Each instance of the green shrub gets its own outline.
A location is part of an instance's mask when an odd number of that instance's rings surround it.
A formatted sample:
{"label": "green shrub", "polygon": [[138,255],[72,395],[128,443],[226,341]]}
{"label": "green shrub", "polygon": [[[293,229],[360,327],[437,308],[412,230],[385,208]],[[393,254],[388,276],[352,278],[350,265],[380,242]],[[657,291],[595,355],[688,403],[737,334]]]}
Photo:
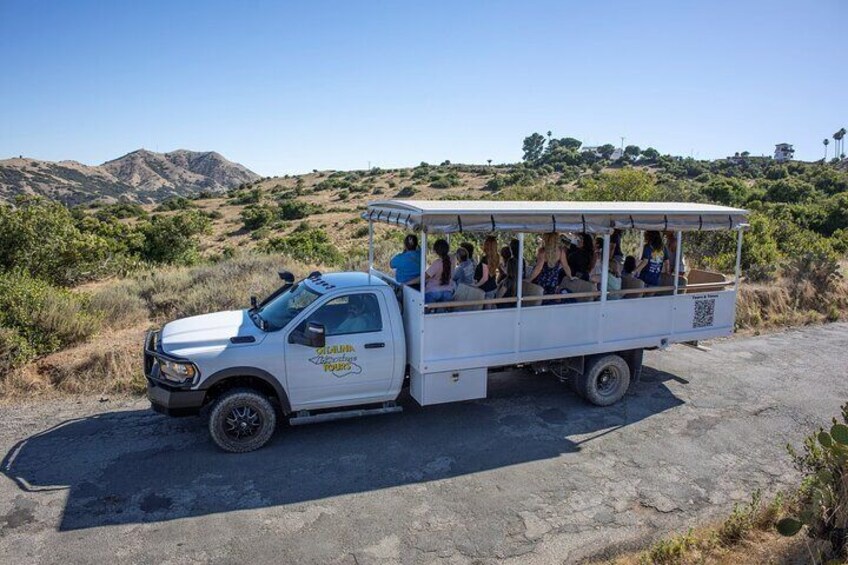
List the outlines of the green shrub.
{"label": "green shrub", "polygon": [[145,236],[145,241],[141,256],[148,261],[158,263],[183,264],[190,264],[196,262],[199,257],[198,247],[199,241],[198,235],[211,232],[211,221],[197,211],[192,210],[178,213],[170,216],[153,215],[150,222],[143,225],[141,229]]}
{"label": "green shrub", "polygon": [[154,210],[154,212],[162,212],[184,210],[192,208],[196,208],[196,205],[186,198],[179,196],[175,197],[172,197],[165,200],[158,206]]}
{"label": "green shrub", "polygon": [[284,201],[280,203],[278,213],[279,220],[296,220],[306,218],[311,215],[324,212],[320,206],[297,200]]}
{"label": "green shrub", "polygon": [[2,380],[8,372],[23,365],[35,356],[35,353],[25,339],[16,329],[0,326],[0,380]]}
{"label": "green shrub", "polygon": [[251,231],[256,230],[270,223],[277,215],[274,208],[266,204],[251,204],[242,209],[240,215],[244,229]]}
{"label": "green shrub", "polygon": [[26,342],[27,346],[19,350],[22,355],[42,355],[85,340],[99,329],[100,323],[99,317],[91,312],[84,297],[51,285],[47,282],[33,278],[22,272],[0,273],[0,326],[14,330]]}
{"label": "green shrub", "polygon": [[[110,240],[95,233],[80,231],[70,211],[59,203],[39,198],[18,198],[15,209],[0,204],[0,269],[19,269],[59,285],[67,285],[101,276],[109,267],[108,260],[112,252]],[[88,221],[92,223],[100,223],[94,218],[89,216]]]}
{"label": "green shrub", "polygon": [[297,260],[308,262],[315,262],[329,266],[339,264],[342,260],[342,256],[329,237],[321,228],[300,227],[289,235],[280,237],[271,238],[264,243],[262,250],[268,253],[281,253]]}
{"label": "green shrub", "polygon": [[842,406],[840,421],[834,418],[829,430],[820,429],[805,439],[803,453],[798,453],[790,444],[787,448],[796,468],[803,474],[802,482],[795,501],[798,511],[797,515],[784,518],[777,525],[780,534],[791,536],[797,534],[805,525],[809,537],[829,542],[834,553],[838,558],[843,559],[848,555],[848,403]]}

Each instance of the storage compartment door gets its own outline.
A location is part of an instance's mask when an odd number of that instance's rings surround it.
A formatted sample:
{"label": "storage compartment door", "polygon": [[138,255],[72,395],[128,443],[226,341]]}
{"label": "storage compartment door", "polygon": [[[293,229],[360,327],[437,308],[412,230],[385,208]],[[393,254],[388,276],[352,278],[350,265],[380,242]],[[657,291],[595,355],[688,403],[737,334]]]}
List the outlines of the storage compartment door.
{"label": "storage compartment door", "polygon": [[487,393],[487,368],[481,368],[421,374],[413,368],[411,374],[410,392],[414,399],[422,406],[451,402],[485,398]]}

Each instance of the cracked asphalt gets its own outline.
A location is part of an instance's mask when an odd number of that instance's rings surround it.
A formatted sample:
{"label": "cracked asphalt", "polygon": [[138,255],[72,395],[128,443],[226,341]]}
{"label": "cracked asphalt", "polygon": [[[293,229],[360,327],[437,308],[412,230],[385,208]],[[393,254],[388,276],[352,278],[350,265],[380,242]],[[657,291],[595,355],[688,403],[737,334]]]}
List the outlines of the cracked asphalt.
{"label": "cracked asphalt", "polygon": [[603,555],[722,516],[758,489],[771,494],[792,484],[795,477],[784,446],[797,443],[816,426],[828,423],[848,397],[848,324],[833,324],[756,337],[743,337],[714,342],[709,353],[681,346],[647,354],[643,380],[623,403],[606,409],[585,405],[552,376],[518,372],[492,376],[487,400],[421,408],[404,397],[402,414],[280,429],[268,447],[247,455],[222,454],[213,446],[200,418],[171,419],[154,414],[143,400],[68,399],[31,404],[0,404],[0,450],[5,454],[0,479],[0,554],[7,563],[185,563],[196,562],[359,563],[464,563],[473,562],[568,563]]}

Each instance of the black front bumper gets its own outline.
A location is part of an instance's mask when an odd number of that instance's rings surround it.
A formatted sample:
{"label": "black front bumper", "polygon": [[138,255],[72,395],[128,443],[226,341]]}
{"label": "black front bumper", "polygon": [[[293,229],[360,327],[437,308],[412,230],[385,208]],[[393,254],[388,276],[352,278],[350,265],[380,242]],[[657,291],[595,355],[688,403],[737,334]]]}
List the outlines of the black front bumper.
{"label": "black front bumper", "polygon": [[203,406],[206,395],[206,390],[195,390],[166,382],[160,378],[157,358],[161,356],[169,357],[160,351],[158,345],[158,332],[149,332],[145,337],[144,348],[144,371],[147,382],[147,396],[154,411],[171,416],[185,416],[196,415]]}

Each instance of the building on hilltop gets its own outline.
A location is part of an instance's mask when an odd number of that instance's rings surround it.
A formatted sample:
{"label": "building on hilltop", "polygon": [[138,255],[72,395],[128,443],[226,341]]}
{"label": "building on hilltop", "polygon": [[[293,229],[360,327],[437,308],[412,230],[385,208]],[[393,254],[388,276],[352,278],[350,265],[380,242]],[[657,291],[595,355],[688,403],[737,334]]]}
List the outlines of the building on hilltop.
{"label": "building on hilltop", "polygon": [[784,162],[792,160],[794,156],[794,149],[792,144],[784,143],[780,143],[775,146],[774,160],[778,162]]}

